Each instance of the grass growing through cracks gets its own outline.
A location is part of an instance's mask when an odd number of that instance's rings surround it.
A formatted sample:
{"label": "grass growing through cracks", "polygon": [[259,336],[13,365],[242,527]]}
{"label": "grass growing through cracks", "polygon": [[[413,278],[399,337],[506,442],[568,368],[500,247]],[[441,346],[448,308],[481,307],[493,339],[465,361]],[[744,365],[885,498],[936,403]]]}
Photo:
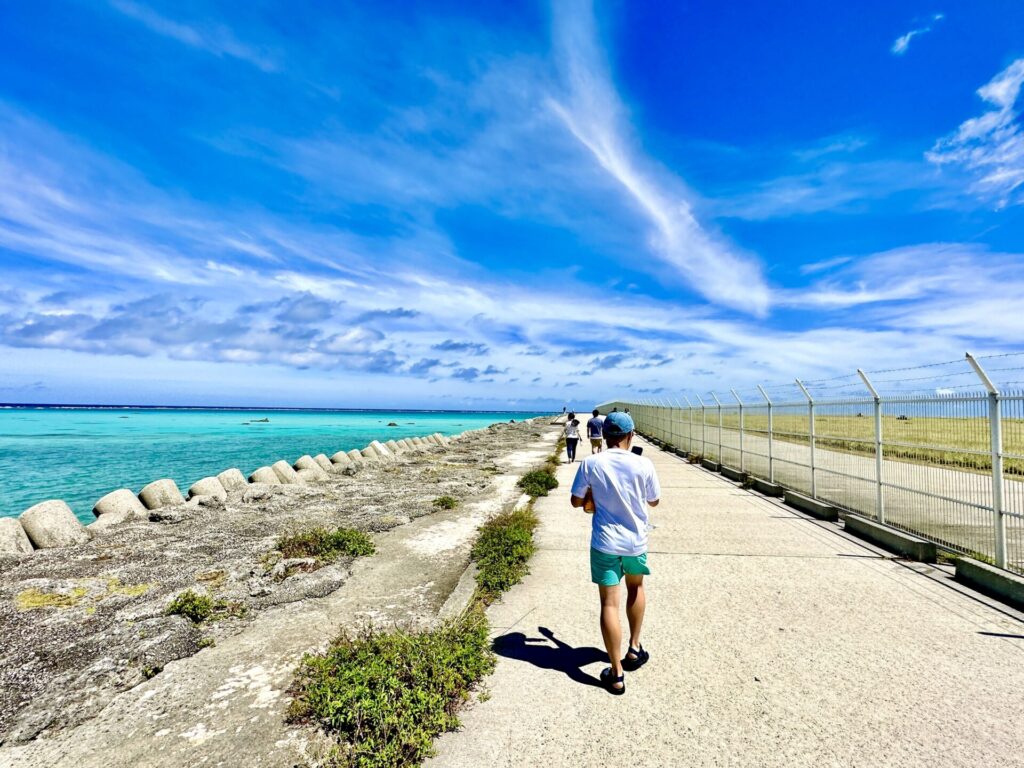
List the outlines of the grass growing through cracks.
{"label": "grass growing through cracks", "polygon": [[314,558],[321,563],[329,563],[346,556],[354,557],[372,555],[375,551],[374,544],[367,534],[359,530],[348,528],[339,528],[333,531],[322,528],[314,528],[307,531],[291,534],[283,537],[278,541],[277,548],[286,558]]}
{"label": "grass growing through cracks", "polygon": [[503,592],[520,582],[528,572],[528,562],[535,550],[533,534],[539,520],[530,506],[502,514],[483,525],[470,557],[478,564],[477,583],[482,598],[487,602],[493,601]]}
{"label": "grass growing through cracks", "polygon": [[301,664],[296,686],[297,694],[289,710],[292,721],[315,721],[340,741],[328,758],[328,765],[373,768],[417,765],[432,752],[433,737],[458,725],[455,709],[467,699],[474,684],[494,668],[494,656],[490,647],[489,630],[482,606],[478,604],[466,614],[430,632],[415,633],[402,630],[336,640],[323,656],[307,656]]}
{"label": "grass growing through cracks", "polygon": [[206,595],[196,593],[191,590],[186,590],[175,597],[164,612],[168,615],[180,615],[197,624],[210,620],[241,616],[245,614],[245,608],[242,604],[220,599],[214,599]]}
{"label": "grass growing through cracks", "polygon": [[449,495],[444,495],[434,499],[432,503],[434,507],[438,509],[449,510],[453,509],[458,506],[458,499]]}
{"label": "grass growing through cracks", "polygon": [[547,496],[549,491],[558,487],[558,481],[553,473],[550,469],[546,468],[545,469],[535,470],[526,474],[518,481],[517,485],[526,493],[534,498],[542,496]]}

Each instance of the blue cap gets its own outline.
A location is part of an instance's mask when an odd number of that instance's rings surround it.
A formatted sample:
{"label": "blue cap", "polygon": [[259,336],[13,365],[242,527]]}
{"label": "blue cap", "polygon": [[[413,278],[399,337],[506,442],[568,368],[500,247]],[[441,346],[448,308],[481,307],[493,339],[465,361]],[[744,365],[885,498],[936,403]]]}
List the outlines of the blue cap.
{"label": "blue cap", "polygon": [[607,415],[603,423],[603,435],[606,437],[616,437],[624,435],[634,431],[635,426],[633,421],[629,414],[622,412],[615,411]]}

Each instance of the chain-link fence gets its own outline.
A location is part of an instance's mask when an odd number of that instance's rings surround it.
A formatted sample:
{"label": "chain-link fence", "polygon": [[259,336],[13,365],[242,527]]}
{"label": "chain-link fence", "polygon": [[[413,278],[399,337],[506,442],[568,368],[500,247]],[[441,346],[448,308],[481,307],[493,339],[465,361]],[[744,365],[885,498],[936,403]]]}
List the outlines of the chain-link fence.
{"label": "chain-link fence", "polygon": [[1024,389],[1007,374],[1024,368],[992,361],[1021,357],[1024,353],[1009,353],[885,371],[863,372],[820,380],[770,386],[678,399],[663,393],[658,399],[633,400],[626,398],[603,404],[602,411],[630,409],[640,431],[699,458],[706,458],[920,536],[1007,569],[1024,573]]}

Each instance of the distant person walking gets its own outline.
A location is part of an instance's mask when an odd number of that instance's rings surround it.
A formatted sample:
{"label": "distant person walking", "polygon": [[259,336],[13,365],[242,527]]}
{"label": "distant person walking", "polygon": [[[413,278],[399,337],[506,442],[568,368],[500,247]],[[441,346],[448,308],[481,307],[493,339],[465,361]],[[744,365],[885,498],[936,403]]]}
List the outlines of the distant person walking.
{"label": "distant person walking", "polygon": [[579,430],[580,423],[575,417],[575,412],[570,412],[567,417],[564,432],[566,443],[567,456],[570,463],[575,463],[577,447],[580,439]]}
{"label": "distant person walking", "polygon": [[587,432],[591,447],[591,454],[602,452],[602,432],[604,419],[600,415],[599,410],[595,408],[592,412],[592,418],[587,421]]}
{"label": "distant person walking", "polygon": [[[593,509],[590,561],[592,581],[598,585],[601,606],[600,627],[611,665],[601,672],[601,682],[610,693],[620,695],[625,692],[624,671],[636,671],[648,661],[650,655],[639,642],[645,609],[644,576],[650,573],[647,560],[649,522],[648,507],[656,507],[660,499],[660,486],[652,461],[631,451],[635,426],[629,414],[613,412],[604,420],[603,433],[608,450],[583,460],[572,485],[570,502],[574,508]],[[621,635],[619,611],[621,591],[619,584],[625,575],[627,594],[626,610],[630,633],[628,652],[620,659]]]}

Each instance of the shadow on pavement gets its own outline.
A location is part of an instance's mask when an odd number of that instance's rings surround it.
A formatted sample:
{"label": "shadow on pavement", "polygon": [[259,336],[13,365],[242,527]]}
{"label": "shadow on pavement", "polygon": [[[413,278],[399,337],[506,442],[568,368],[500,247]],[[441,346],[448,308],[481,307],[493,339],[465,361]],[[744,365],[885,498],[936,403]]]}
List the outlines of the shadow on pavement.
{"label": "shadow on pavement", "polygon": [[[529,638],[522,632],[509,633],[495,638],[493,645],[495,653],[504,657],[524,661],[540,668],[564,672],[572,680],[581,684],[602,687],[599,679],[583,671],[582,667],[600,661],[608,661],[606,652],[595,647],[573,647],[557,639],[552,631],[545,627],[537,627],[543,638]],[[554,647],[547,642],[554,643]]]}

